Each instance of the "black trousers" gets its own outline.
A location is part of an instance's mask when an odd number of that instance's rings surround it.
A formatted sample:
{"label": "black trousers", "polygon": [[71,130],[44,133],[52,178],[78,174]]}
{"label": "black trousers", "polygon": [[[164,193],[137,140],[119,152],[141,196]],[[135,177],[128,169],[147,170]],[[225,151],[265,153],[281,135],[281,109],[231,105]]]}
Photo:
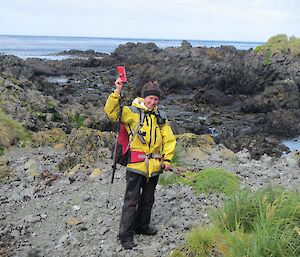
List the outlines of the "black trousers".
{"label": "black trousers", "polygon": [[126,173],[126,189],[122,211],[119,232],[119,239],[122,241],[132,240],[135,229],[140,229],[147,228],[150,222],[151,217],[151,213],[155,198],[154,196],[155,190],[158,180],[158,176],[152,177],[147,181],[145,176],[128,171]]}

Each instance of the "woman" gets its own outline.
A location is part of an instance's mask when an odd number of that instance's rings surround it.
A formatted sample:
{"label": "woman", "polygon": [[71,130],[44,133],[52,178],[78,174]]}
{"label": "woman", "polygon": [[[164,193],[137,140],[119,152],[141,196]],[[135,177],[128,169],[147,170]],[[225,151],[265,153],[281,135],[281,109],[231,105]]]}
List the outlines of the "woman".
{"label": "woman", "polygon": [[[154,195],[159,175],[162,171],[170,169],[170,162],[174,155],[176,140],[171,128],[166,118],[158,109],[160,94],[159,84],[156,82],[149,82],[142,87],[142,96],[133,100],[132,105],[123,107],[121,116],[121,120],[130,136],[129,145],[131,159],[127,165],[126,174],[126,189],[118,237],[122,245],[126,249],[132,249],[135,245],[133,238],[134,233],[138,234],[153,235],[157,234],[157,229],[150,226],[151,213],[154,202]],[[108,98],[104,109],[109,118],[114,121],[118,120],[120,107],[119,102],[123,85],[120,78],[115,81],[116,89]]]}

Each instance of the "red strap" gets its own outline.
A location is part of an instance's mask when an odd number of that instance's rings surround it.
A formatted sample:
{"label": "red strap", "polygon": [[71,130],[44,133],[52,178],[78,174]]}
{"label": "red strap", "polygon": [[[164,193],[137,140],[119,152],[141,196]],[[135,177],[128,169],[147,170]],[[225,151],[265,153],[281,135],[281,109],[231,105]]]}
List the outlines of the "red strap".
{"label": "red strap", "polygon": [[122,145],[122,155],[125,155],[126,153],[127,148],[128,150],[129,138],[128,133],[124,124],[122,123],[121,123],[119,132],[118,137],[118,145]]}

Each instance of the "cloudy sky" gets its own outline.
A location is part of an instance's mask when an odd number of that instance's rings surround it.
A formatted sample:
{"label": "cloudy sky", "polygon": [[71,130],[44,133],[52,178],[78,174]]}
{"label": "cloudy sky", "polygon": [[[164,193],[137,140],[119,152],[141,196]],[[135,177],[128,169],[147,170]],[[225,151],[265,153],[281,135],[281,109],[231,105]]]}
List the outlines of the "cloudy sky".
{"label": "cloudy sky", "polygon": [[300,1],[296,0],[212,0],[0,0],[0,35],[46,35],[69,36],[114,37],[139,38],[174,39],[219,40],[265,41],[271,36],[284,33],[288,35],[300,37]]}

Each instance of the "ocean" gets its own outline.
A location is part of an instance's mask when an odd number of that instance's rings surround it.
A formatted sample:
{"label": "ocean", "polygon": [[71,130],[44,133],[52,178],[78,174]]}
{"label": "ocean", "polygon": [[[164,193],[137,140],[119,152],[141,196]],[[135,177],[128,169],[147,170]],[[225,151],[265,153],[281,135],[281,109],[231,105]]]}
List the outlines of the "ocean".
{"label": "ocean", "polygon": [[[182,39],[152,39],[130,38],[113,38],[79,37],[42,36],[31,36],[9,35],[0,35],[0,54],[9,54],[24,58],[22,59],[31,58],[60,59],[67,58],[67,56],[53,56],[54,53],[75,49],[78,50],[87,50],[91,49],[98,52],[107,53],[112,53],[120,44],[124,44],[128,42],[138,42],[145,43],[154,42],[159,48],[173,47],[177,47],[181,45]],[[233,46],[240,50],[248,50],[264,43],[265,42],[253,42],[231,41],[194,40],[188,40],[194,47],[199,46],[209,47],[228,46]]]}

